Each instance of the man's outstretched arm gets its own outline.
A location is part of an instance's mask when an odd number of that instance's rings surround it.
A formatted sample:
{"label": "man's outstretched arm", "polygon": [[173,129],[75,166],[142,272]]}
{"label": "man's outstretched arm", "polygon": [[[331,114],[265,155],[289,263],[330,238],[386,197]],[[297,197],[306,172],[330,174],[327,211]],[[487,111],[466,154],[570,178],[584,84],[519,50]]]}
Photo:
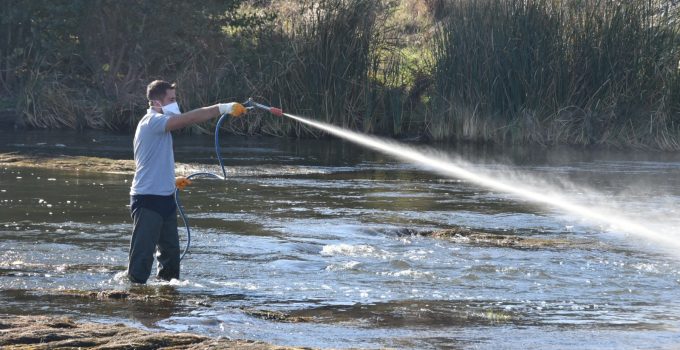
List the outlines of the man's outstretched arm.
{"label": "man's outstretched arm", "polygon": [[196,109],[182,114],[170,117],[167,122],[165,129],[166,132],[168,132],[182,128],[191,125],[207,121],[211,119],[226,113],[236,117],[240,116],[245,113],[246,109],[239,103],[225,103]]}

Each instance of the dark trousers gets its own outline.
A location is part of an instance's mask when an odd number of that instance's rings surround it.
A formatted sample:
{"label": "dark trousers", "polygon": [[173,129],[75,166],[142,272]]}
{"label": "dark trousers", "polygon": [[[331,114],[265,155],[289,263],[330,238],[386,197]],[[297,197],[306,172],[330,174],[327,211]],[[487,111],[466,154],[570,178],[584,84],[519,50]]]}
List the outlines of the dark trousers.
{"label": "dark trousers", "polygon": [[127,274],[131,281],[137,283],[146,283],[151,273],[154,255],[156,253],[158,273],[157,277],[164,280],[179,279],[180,265],[180,252],[176,213],[164,217],[154,210],[141,207],[136,209],[132,212],[133,224],[133,232],[130,244],[129,259]]}

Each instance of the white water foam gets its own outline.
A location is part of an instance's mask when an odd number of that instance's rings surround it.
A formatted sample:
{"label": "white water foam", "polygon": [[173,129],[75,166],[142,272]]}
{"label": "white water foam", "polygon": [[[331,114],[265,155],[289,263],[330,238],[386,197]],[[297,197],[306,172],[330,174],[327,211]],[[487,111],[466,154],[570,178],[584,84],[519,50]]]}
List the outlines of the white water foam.
{"label": "white water foam", "polygon": [[337,264],[333,264],[326,266],[325,270],[328,271],[340,271],[357,270],[361,263],[357,261],[347,261],[349,262],[345,262]]}
{"label": "white water foam", "polygon": [[359,244],[361,245],[353,245],[341,243],[343,244],[339,244],[325,245],[322,249],[320,253],[324,256],[339,256],[362,257],[375,257],[384,259],[389,257],[390,255],[388,252],[381,250],[369,245]]}

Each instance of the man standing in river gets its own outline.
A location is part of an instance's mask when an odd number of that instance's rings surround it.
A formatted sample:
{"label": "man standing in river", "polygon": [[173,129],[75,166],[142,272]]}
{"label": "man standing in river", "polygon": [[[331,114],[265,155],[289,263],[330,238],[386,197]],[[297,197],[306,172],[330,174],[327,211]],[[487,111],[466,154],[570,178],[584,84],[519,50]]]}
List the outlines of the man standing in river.
{"label": "man standing in river", "polygon": [[138,124],[134,139],[134,157],[136,168],[130,192],[131,215],[133,220],[133,232],[131,237],[127,275],[129,280],[136,283],[145,283],[150,275],[155,252],[158,262],[158,270],[157,277],[164,280],[178,279],[180,270],[180,253],[174,192],[186,179],[175,179],[173,146],[171,131],[194,124],[203,122],[227,113],[237,117],[243,115],[246,110],[240,103],[228,103],[199,108],[185,113],[180,112],[176,99],[175,85],[162,80],[156,80],[147,85],[147,97],[150,107]]}

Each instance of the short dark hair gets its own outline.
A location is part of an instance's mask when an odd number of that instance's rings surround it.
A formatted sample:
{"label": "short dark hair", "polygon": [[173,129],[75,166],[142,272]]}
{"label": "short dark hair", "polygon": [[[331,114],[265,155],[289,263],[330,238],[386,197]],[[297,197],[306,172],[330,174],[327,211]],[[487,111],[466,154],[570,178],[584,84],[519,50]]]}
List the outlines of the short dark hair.
{"label": "short dark hair", "polygon": [[154,100],[160,100],[164,98],[166,94],[167,90],[173,90],[177,87],[175,83],[171,84],[169,82],[162,80],[155,80],[150,83],[147,87],[147,98],[149,101]]}

